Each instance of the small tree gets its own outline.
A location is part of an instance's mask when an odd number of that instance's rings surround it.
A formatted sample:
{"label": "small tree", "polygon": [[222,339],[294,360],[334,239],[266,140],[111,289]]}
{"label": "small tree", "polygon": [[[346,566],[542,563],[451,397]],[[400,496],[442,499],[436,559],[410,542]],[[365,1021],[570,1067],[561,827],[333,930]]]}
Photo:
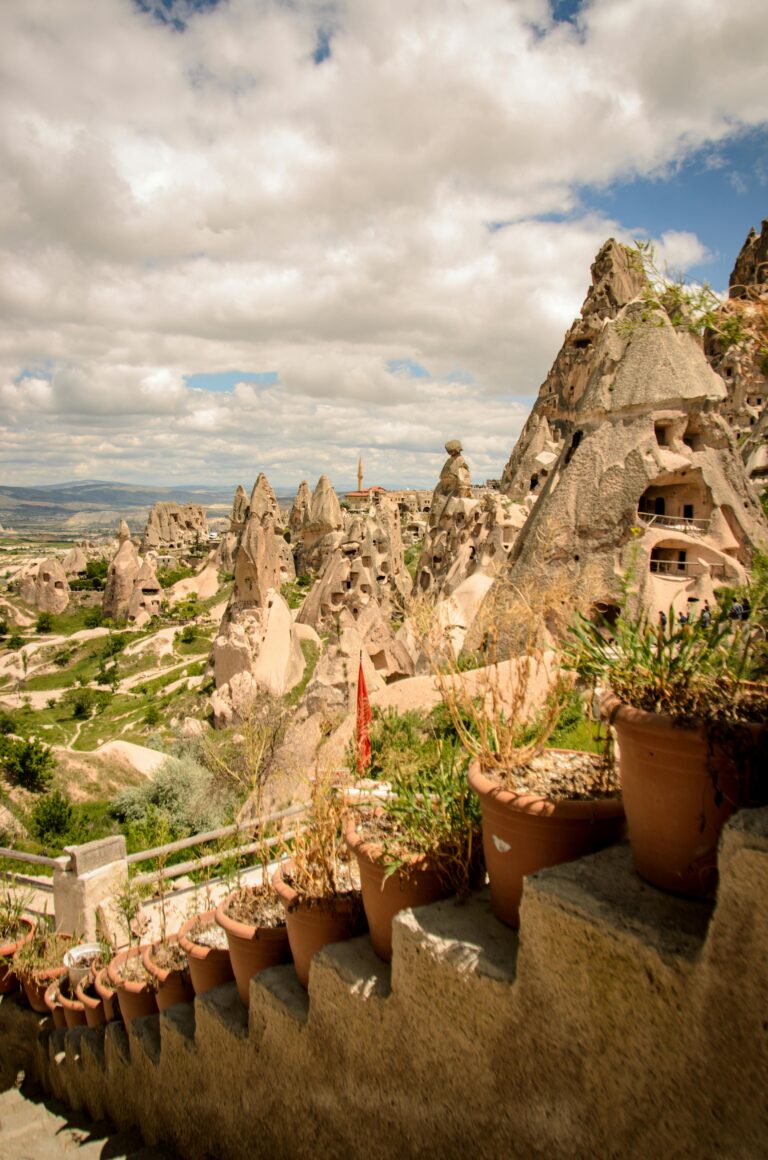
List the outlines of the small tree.
{"label": "small tree", "polygon": [[35,738],[27,740],[15,740],[11,738],[4,738],[0,757],[7,777],[10,782],[32,792],[38,793],[44,791],[51,782],[55,765],[55,759],[51,750]]}
{"label": "small tree", "polygon": [[53,629],[53,617],[51,613],[44,611],[39,614],[36,621],[36,631],[40,634],[50,633]]}
{"label": "small tree", "polygon": [[68,796],[55,788],[44,795],[33,807],[30,817],[30,829],[33,835],[45,845],[58,844],[69,832],[73,822],[74,812],[72,802]]}

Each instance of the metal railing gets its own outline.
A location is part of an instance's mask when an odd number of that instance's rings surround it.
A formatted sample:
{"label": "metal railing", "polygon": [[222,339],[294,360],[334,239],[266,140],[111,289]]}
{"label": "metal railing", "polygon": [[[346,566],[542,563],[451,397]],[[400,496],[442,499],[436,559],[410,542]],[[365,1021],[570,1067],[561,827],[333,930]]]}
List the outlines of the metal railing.
{"label": "metal railing", "polygon": [[688,533],[705,534],[709,528],[710,519],[704,519],[681,516],[664,515],[649,512],[637,511],[637,518],[648,527],[656,527],[681,531]]}
{"label": "metal railing", "polygon": [[651,573],[682,578],[686,576],[693,576],[701,574],[701,567],[699,564],[693,565],[692,562],[684,561],[685,562],[678,561],[652,558],[650,562],[650,569]]}

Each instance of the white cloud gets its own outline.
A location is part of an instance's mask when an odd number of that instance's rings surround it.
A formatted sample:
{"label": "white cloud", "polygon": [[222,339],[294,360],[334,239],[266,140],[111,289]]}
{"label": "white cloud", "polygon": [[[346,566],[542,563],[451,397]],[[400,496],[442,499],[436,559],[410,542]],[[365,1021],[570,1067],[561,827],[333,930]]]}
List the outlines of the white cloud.
{"label": "white cloud", "polygon": [[[190,20],[186,33],[172,32],[125,0],[9,0],[0,7],[4,65],[0,110],[0,433],[7,481],[82,473],[123,478],[232,479],[272,466],[275,484],[328,470],[346,476],[361,447],[382,479],[433,483],[445,438],[461,434],[480,475],[497,474],[587,286],[589,262],[606,236],[629,237],[623,222],[579,213],[578,186],[667,171],[696,147],[768,120],[768,59],[762,48],[760,0],[677,0],[591,0],[575,26],[553,23],[547,0],[349,0],[345,3],[232,0]],[[183,375],[236,368],[278,373],[278,387],[239,386],[227,395],[186,390]],[[703,261],[706,247],[693,233],[665,231],[658,252],[674,267]],[[334,28],[330,58],[317,68],[312,57],[319,22]],[[424,365],[431,379],[389,374],[387,364],[405,358]],[[52,368],[48,378],[18,376],[43,364]]]}

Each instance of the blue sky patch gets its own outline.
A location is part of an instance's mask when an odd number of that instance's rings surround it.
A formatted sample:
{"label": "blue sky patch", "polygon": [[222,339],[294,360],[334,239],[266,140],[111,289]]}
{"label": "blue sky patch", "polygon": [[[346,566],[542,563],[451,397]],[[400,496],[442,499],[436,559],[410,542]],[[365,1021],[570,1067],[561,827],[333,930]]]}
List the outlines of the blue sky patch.
{"label": "blue sky patch", "polygon": [[326,26],[320,26],[317,31],[315,48],[313,54],[313,60],[316,65],[319,65],[332,56],[331,44],[334,34],[332,29]]}
{"label": "blue sky patch", "polygon": [[422,379],[431,377],[430,373],[425,367],[411,359],[405,358],[387,360],[386,368],[389,373],[407,375],[410,377]]}
{"label": "blue sky patch", "polygon": [[187,26],[188,18],[198,13],[213,9],[219,4],[220,0],[133,0],[133,4],[139,11],[152,17],[159,23],[172,28],[176,31],[183,32]]}
{"label": "blue sky patch", "polygon": [[23,368],[13,381],[16,385],[28,379],[44,379],[50,381],[53,376],[54,362],[50,359],[46,359],[37,364],[32,365]]}
{"label": "blue sky patch", "polygon": [[218,392],[231,392],[237,383],[242,382],[254,383],[263,386],[270,386],[278,383],[278,374],[274,372],[253,372],[228,371],[222,372],[191,374],[183,376],[186,384],[189,388]]}

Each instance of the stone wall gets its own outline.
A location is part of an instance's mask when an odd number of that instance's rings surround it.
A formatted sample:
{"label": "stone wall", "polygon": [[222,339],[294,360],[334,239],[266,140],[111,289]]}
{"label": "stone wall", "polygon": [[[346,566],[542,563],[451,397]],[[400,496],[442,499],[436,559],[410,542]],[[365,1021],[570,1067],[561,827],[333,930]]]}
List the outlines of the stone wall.
{"label": "stone wall", "polygon": [[[165,1013],[102,1031],[51,1032],[44,1020],[34,1062],[40,1080],[53,1094],[97,1117],[108,1114],[120,1128],[137,1123],[150,1143],[165,1141],[186,1157],[435,1157],[481,1156],[550,1160],[599,1157],[752,1159],[765,1156],[768,1131],[768,810],[740,814],[726,830],[720,854],[721,884],[717,907],[678,899],[647,886],[632,872],[628,847],[621,846],[531,877],[525,888],[520,936],[495,921],[482,894],[463,907],[447,902],[403,914],[396,920],[392,968],[375,959],[366,938],[328,948],[313,963],[307,997],[289,967],[270,969],[251,981],[250,1010],[244,1010],[232,984]],[[27,1066],[39,1020],[6,997],[0,1007],[1,1057]]]}

